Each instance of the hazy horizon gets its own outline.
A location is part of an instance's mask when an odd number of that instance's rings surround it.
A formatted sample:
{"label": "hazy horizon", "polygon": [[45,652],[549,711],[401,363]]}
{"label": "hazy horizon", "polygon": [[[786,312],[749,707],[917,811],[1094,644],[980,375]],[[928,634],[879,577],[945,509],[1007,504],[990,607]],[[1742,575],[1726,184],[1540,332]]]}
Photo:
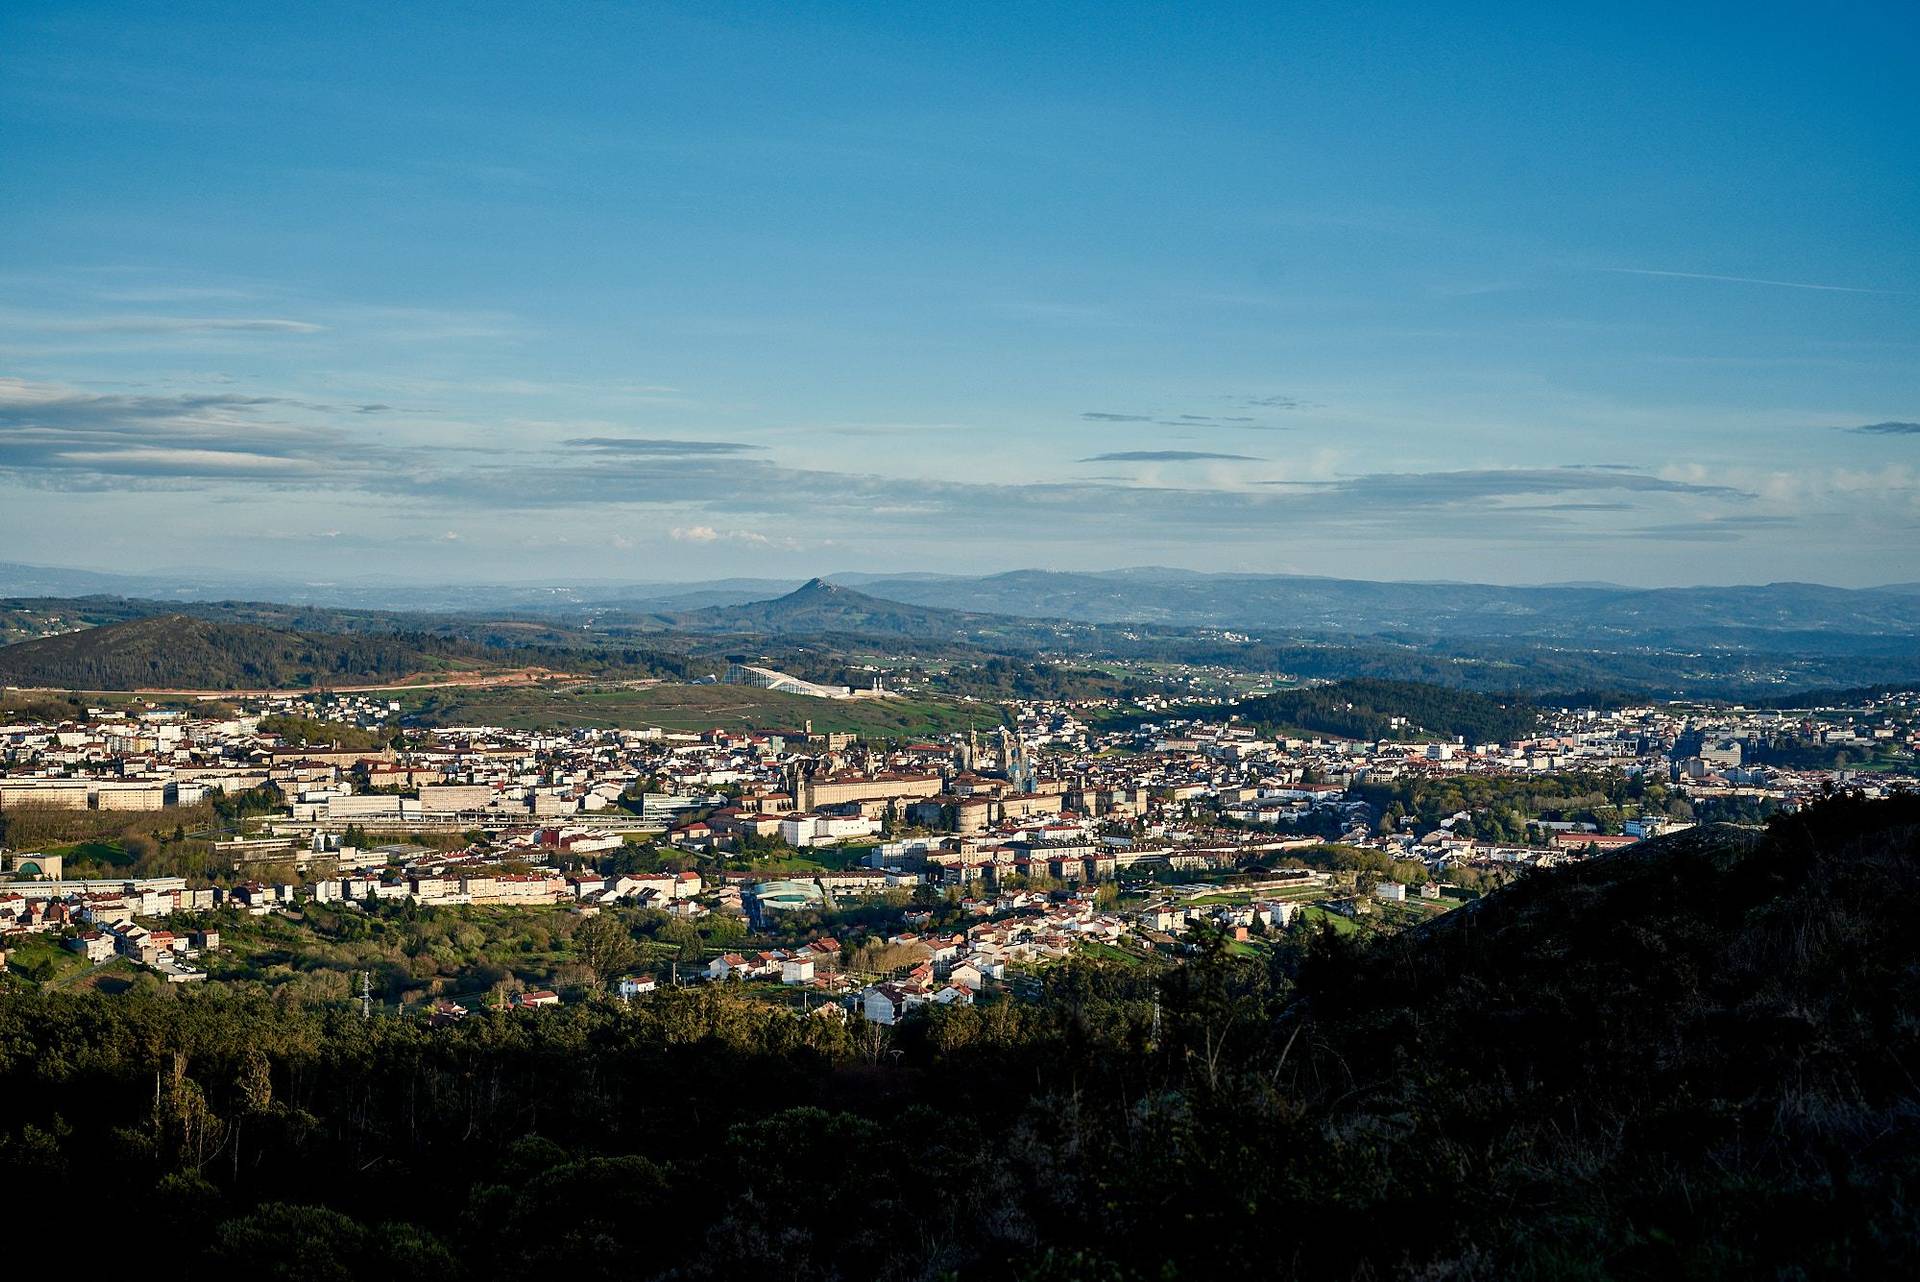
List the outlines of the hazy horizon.
{"label": "hazy horizon", "polygon": [[1378,583],[1477,586],[1521,589],[1590,588],[1638,590],[1707,589],[1801,585],[1859,591],[1914,588],[1920,584],[1893,581],[1849,585],[1813,579],[1776,579],[1714,582],[1704,581],[1638,582],[1619,580],[1502,581],[1461,577],[1370,578],[1335,573],[1239,571],[1163,565],[1120,565],[1068,568],[1029,564],[958,574],[914,568],[860,569],[847,567],[802,572],[668,577],[648,575],[428,578],[378,572],[321,577],[240,570],[183,574],[178,567],[127,569],[0,560],[0,569],[15,567],[54,574],[237,584],[249,580],[314,588],[375,584],[394,587],[487,588],[518,589],[585,587],[699,587],[754,582],[802,584],[815,579],[833,582],[850,579],[876,580],[902,578],[973,580],[1032,573],[1101,576],[1140,575],[1159,573],[1200,577],[1295,578]]}

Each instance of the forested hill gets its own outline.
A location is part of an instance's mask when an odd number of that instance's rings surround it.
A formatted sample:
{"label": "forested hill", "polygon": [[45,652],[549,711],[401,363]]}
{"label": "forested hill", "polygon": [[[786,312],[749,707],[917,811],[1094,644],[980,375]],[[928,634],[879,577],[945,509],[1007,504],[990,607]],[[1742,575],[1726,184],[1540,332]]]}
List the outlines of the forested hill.
{"label": "forested hill", "polygon": [[775,636],[841,634],[875,638],[908,637],[952,640],[993,619],[940,608],[880,599],[815,578],[789,594],[770,600],[722,606],[658,616],[676,628],[698,631],[733,632]]}
{"label": "forested hill", "polygon": [[171,615],[133,620],[0,647],[0,684],[87,690],[286,688],[383,680],[462,663],[471,666],[480,651],[469,645],[421,635],[389,634],[318,635]]}
{"label": "forested hill", "polygon": [[1791,710],[1825,707],[1854,707],[1893,696],[1920,691],[1920,682],[1900,682],[1853,687],[1812,689],[1789,695],[1774,696],[1747,700],[1748,706],[1766,709]]}
{"label": "forested hill", "polygon": [[[1920,1176],[1920,992],[1920,945],[1904,907],[1920,890],[1920,795],[1873,802],[1843,796],[1774,821],[1764,834],[1724,828],[1682,833],[1609,857],[1530,877],[1420,931],[1309,969],[1295,1013],[1330,1029],[1364,1097],[1344,1119],[1354,1130],[1409,1121],[1390,1146],[1476,1242],[1474,1276],[1803,1277],[1920,1276],[1920,1214],[1910,1194]],[[1455,1161],[1459,1191],[1443,1190]]]}
{"label": "forested hill", "polygon": [[1296,729],[1361,740],[1464,737],[1469,743],[1508,742],[1529,736],[1540,727],[1540,710],[1522,698],[1494,696],[1414,682],[1361,678],[1258,696],[1229,705],[1227,712],[1264,729]]}
{"label": "forested hill", "polygon": [[210,985],[195,992],[158,985],[117,997],[9,990],[0,1011],[0,1182],[13,1189],[85,1187],[125,1223],[165,1222],[174,1265],[194,1277],[407,1279],[547,1277],[1072,1280],[1195,1278],[1871,1278],[1920,1275],[1920,1111],[1913,1073],[1920,1060],[1920,939],[1909,918],[1920,889],[1920,797],[1877,802],[1837,798],[1758,833],[1704,829],[1528,877],[1434,924],[1369,944],[1328,932],[1285,935],[1257,960],[1203,934],[1189,963],[1163,971],[1082,962],[1042,971],[1033,998],[922,1012],[892,1031],[796,1015],[721,985],[535,1012],[477,1011],[450,1028]]}

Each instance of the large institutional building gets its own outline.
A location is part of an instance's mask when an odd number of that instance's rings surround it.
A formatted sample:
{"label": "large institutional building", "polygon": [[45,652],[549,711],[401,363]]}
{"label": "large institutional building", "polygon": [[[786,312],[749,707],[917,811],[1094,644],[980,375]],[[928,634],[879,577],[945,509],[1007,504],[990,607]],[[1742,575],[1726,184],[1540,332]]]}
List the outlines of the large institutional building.
{"label": "large institutional building", "polygon": [[829,686],[807,681],[773,669],[733,663],[727,669],[722,679],[723,683],[750,686],[786,693],[825,698],[854,698],[853,688],[842,686]]}

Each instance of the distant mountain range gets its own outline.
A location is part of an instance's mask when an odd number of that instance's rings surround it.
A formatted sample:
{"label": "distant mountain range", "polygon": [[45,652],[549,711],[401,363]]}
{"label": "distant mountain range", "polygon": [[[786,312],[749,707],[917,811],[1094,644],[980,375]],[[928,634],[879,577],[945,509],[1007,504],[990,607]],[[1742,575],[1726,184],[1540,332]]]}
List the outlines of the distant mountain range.
{"label": "distant mountain range", "polygon": [[[246,600],[357,609],[534,615],[575,622],[607,616],[649,616],[698,628],[750,626],[751,612],[729,617],[711,610],[776,601],[785,594],[831,586],[856,589],[865,601],[924,607],[962,616],[1244,630],[1330,638],[1466,639],[1582,646],[1894,654],[1920,650],[1920,582],[1854,590],[1802,583],[1645,589],[1602,584],[1515,586],[1443,582],[1384,582],[1303,576],[1202,573],[1153,567],[1092,573],[1021,570],[987,576],[839,574],[812,580],[732,579],[697,582],[603,582],[422,587],[377,579],[324,583],[264,579],[250,582],[103,574],[0,563],[0,596],[69,596],[96,593],[164,601]],[[803,619],[843,618],[851,631],[916,635],[928,627],[986,626],[988,621],[902,615],[872,604],[821,612],[804,598],[765,616],[798,627]]]}
{"label": "distant mountain range", "polygon": [[1293,633],[1561,640],[1609,644],[1739,644],[1749,632],[1911,639],[1920,637],[1920,595],[1910,588],[1844,589],[1812,584],[1644,589],[1615,586],[1513,587],[1466,583],[1379,582],[1293,576],[1213,575],[1177,571],[1141,570],[1098,573],[1022,571],[971,579],[905,575],[863,579],[862,590],[893,600],[980,612],[1105,623],[1154,623],[1174,626],[1286,630]]}
{"label": "distant mountain range", "polygon": [[[848,649],[875,644],[931,653],[940,646],[1010,655],[1145,660],[1322,677],[1393,678],[1492,691],[1587,692],[1626,690],[1680,694],[1768,694],[1820,685],[1910,681],[1920,677],[1920,646],[1914,637],[1920,598],[1800,585],[1649,592],[1619,588],[1500,589],[1472,585],[1374,584],[1329,580],[1233,580],[1241,599],[1217,599],[1218,615],[1167,599],[1231,589],[1177,575],[1074,576],[1027,573],[985,579],[870,579],[863,590],[817,578],[775,599],[673,612],[601,606],[588,611],[594,630],[614,637],[662,628],[695,645],[735,636]],[[1006,607],[1008,612],[954,608],[959,603]],[[1197,617],[1216,621],[1209,626],[1173,622]]]}
{"label": "distant mountain range", "polygon": [[1206,575],[1152,570],[1093,574],[1023,571],[980,578],[920,576],[843,576],[859,584],[814,579],[793,593],[763,600],[668,612],[649,599],[555,610],[555,618],[592,616],[606,623],[645,614],[673,628],[789,634],[847,633],[880,637],[940,637],[977,643],[1049,647],[1146,628],[1153,635],[1240,633],[1269,642],[1467,646],[1608,652],[1740,654],[1920,661],[1920,594],[1891,589],[1853,590],[1808,584],[1652,589],[1605,586],[1514,587],[1443,583],[1390,583],[1281,576]]}
{"label": "distant mountain range", "polygon": [[649,602],[657,608],[688,609],[768,598],[794,589],[799,579],[725,579],[700,582],[602,581],[486,584],[421,583],[396,577],[370,576],[339,580],[318,580],[266,575],[158,575],[110,573],[0,562],[0,597],[48,597],[115,596],[160,602],[250,601],[333,608],[399,611],[545,611],[612,602]]}
{"label": "distant mountain range", "polygon": [[[0,565],[0,590],[23,583],[43,595],[0,599],[0,640],[175,614],[217,624],[261,628],[300,638],[313,672],[336,672],[312,638],[345,634],[500,662],[564,666],[569,670],[670,676],[735,650],[805,649],[819,662],[878,646],[925,655],[1137,660],[1322,677],[1369,677],[1411,680],[1490,691],[1587,692],[1606,689],[1694,695],[1770,696],[1812,688],[1920,680],[1920,584],[1856,590],[1806,584],[1646,589],[1594,584],[1518,587],[1463,583],[1406,583],[1146,569],[1093,573],[1018,571],[993,576],[845,575],[804,581],[720,580],[702,584],[605,584],[365,592],[363,605],[333,605],[292,595],[267,601],[196,596],[206,585],[172,584],[187,600],[107,593],[114,576],[83,576],[94,596],[46,596],[64,573]],[[138,685],[250,685],[209,654],[205,664],[151,660],[179,678],[170,682],[114,665]],[[9,674],[20,656],[0,648],[0,682],[112,688],[92,666],[58,669],[95,676],[39,680]],[[405,609],[370,604],[397,597]]]}

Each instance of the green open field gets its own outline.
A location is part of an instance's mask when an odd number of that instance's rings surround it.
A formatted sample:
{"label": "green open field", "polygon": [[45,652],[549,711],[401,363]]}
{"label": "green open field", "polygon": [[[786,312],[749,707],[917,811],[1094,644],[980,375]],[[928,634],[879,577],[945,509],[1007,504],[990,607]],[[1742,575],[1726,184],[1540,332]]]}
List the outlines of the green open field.
{"label": "green open field", "polygon": [[13,954],[9,961],[8,982],[19,984],[37,984],[44,987],[59,987],[91,973],[94,968],[83,956],[65,947],[50,935],[22,935],[12,946]]}
{"label": "green open field", "polygon": [[1330,924],[1336,933],[1344,935],[1357,933],[1361,928],[1359,923],[1345,916],[1331,912],[1316,905],[1302,905],[1301,912],[1303,919],[1316,928],[1323,923]]}
{"label": "green open field", "polygon": [[1143,955],[1100,940],[1081,940],[1078,947],[1087,956],[1098,960],[1136,967],[1155,965],[1155,959]]}
{"label": "green open field", "polygon": [[849,731],[876,738],[912,737],[977,726],[984,728],[1000,725],[1003,714],[998,705],[929,698],[832,700],[775,692],[746,686],[665,684],[633,687],[573,683],[401,694],[403,707],[429,725],[497,725],[515,729],[660,727],[667,730],[698,731],[716,728],[800,729],[810,720],[816,731]]}
{"label": "green open field", "polygon": [[135,861],[135,856],[128,852],[120,840],[92,840],[64,845],[46,846],[42,854],[62,856],[70,865],[95,864],[117,868],[129,866]]}
{"label": "green open field", "polygon": [[1200,905],[1237,904],[1251,903],[1255,900],[1281,902],[1325,897],[1330,893],[1327,887],[1314,883],[1299,886],[1255,891],[1235,889],[1198,896],[1185,902]]}
{"label": "green open field", "polygon": [[1847,765],[1846,769],[1859,772],[1912,774],[1920,772],[1920,759],[1911,754],[1888,753],[1883,755],[1877,755],[1869,760]]}
{"label": "green open field", "polygon": [[809,877],[825,871],[842,871],[860,865],[873,846],[852,846],[848,847],[812,847],[805,851],[787,851],[771,853],[759,853],[746,858],[728,856],[723,862],[726,868],[737,871],[751,871],[769,878],[800,876]]}

